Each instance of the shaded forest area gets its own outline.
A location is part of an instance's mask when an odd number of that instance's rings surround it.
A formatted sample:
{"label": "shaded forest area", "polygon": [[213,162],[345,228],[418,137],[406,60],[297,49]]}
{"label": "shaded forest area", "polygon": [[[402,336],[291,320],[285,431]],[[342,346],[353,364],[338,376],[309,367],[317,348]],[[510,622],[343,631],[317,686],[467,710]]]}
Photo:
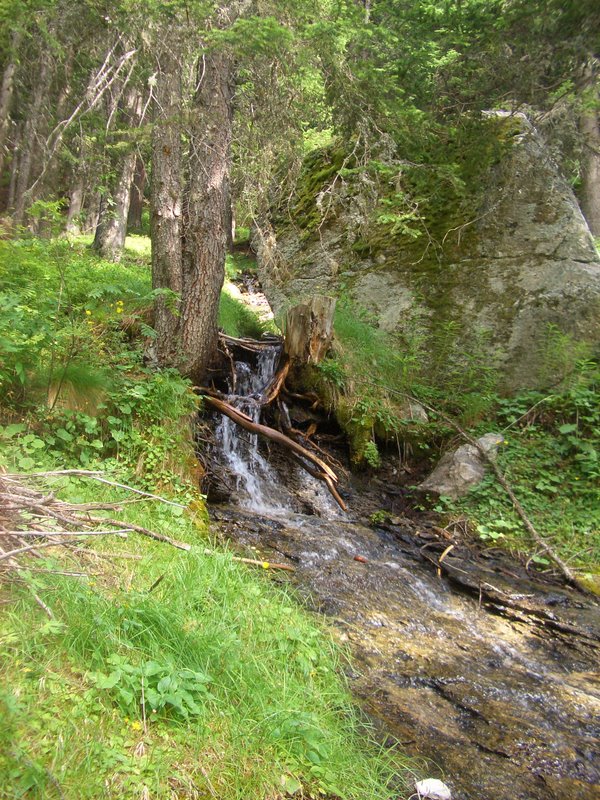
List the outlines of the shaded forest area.
{"label": "shaded forest area", "polygon": [[[456,163],[470,147],[463,137],[462,154],[451,146],[465,124],[485,108],[524,109],[542,124],[577,189],[591,230],[600,236],[600,131],[598,121],[598,11],[594,2],[566,3],[556,0],[479,2],[340,2],[256,3],[249,1],[226,3],[2,3],[2,87],[0,91],[0,171],[3,226],[9,235],[24,229],[39,235],[91,233],[95,250],[112,262],[121,259],[126,231],[150,227],[158,359],[163,366],[176,366],[198,382],[216,357],[217,310],[226,250],[236,225],[264,224],[275,187],[290,193],[306,151],[334,140],[360,160],[384,170],[400,184],[388,213],[406,219],[419,214],[419,193],[458,179]],[[402,164],[422,166],[424,186],[402,186]]]}

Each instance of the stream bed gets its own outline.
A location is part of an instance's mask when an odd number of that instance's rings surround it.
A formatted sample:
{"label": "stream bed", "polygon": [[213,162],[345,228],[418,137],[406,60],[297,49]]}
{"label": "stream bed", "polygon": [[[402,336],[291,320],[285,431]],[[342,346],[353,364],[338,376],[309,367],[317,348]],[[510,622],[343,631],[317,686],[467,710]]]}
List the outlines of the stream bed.
{"label": "stream bed", "polygon": [[283,516],[264,516],[242,508],[214,507],[211,514],[222,537],[259,553],[264,560],[284,561],[295,567],[294,582],[310,607],[331,617],[342,641],[350,646],[355,670],[349,674],[351,688],[382,732],[396,738],[405,752],[432,760],[428,776],[439,776],[451,787],[454,800],[598,800],[600,793],[600,608],[595,600],[565,588],[532,579],[506,556],[481,553],[475,558],[461,548],[443,558],[444,574],[434,565],[442,546],[426,530],[400,525],[377,529],[334,513],[328,518],[290,513]]}
{"label": "stream bed", "polygon": [[[354,658],[348,676],[351,688],[377,726],[382,739],[392,736],[406,753],[430,760],[427,772],[419,777],[441,777],[451,788],[454,800],[600,800],[600,605],[598,599],[532,576],[504,552],[482,548],[466,536],[441,530],[425,520],[400,518],[376,528],[357,517],[362,497],[352,488],[349,513],[341,512],[321,484],[297,466],[260,447],[256,436],[242,431],[225,417],[217,419],[215,457],[228,488],[225,494],[240,505],[212,505],[211,514],[218,535],[263,561],[284,562],[295,568],[292,579],[308,607],[327,615]],[[281,345],[269,344],[258,353],[232,363],[229,401],[255,421],[259,420],[263,398],[276,369]],[[275,573],[276,579],[287,580],[287,573]]]}

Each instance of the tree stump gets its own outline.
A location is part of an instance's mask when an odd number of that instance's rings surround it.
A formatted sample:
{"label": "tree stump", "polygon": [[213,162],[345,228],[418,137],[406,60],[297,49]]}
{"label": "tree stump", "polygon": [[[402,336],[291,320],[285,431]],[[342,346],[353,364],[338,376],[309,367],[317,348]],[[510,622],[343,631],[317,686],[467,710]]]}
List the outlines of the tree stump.
{"label": "tree stump", "polygon": [[323,360],[331,344],[333,336],[333,317],[337,299],[325,296],[316,295],[308,302],[294,306],[287,311],[284,323],[285,345],[285,351],[291,361],[307,364],[311,363],[316,364]]}

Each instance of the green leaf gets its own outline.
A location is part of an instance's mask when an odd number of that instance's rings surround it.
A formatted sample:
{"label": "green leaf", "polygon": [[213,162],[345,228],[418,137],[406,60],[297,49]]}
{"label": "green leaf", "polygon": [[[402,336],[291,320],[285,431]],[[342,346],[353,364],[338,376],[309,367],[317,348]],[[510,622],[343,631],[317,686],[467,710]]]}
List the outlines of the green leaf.
{"label": "green leaf", "polygon": [[4,438],[11,438],[16,435],[25,431],[28,427],[23,423],[14,423],[7,426],[3,429],[2,434]]}
{"label": "green leaf", "polygon": [[64,428],[60,428],[55,431],[55,435],[61,439],[66,442],[70,442],[73,440],[73,436]]}
{"label": "green leaf", "polygon": [[283,791],[289,795],[293,795],[302,789],[302,785],[300,781],[292,775],[282,775],[280,780]]}
{"label": "green leaf", "polygon": [[572,433],[578,430],[577,424],[572,423],[568,423],[560,426],[558,429],[561,434],[565,434]]}
{"label": "green leaf", "polygon": [[122,674],[121,670],[115,670],[107,676],[102,673],[98,673],[96,677],[96,684],[98,688],[103,689],[110,689],[115,687],[119,681]]}

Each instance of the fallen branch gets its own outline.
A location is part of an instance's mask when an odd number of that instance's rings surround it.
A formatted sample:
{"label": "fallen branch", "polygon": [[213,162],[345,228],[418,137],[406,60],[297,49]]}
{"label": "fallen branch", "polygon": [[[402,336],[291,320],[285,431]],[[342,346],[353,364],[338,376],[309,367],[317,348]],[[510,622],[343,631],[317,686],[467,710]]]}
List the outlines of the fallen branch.
{"label": "fallen branch", "polygon": [[220,340],[230,347],[237,347],[252,352],[260,352],[267,348],[271,348],[281,343],[281,339],[278,337],[274,339],[262,341],[258,341],[253,339],[239,338],[229,336],[221,332],[219,335]]}
{"label": "fallen branch", "polygon": [[335,489],[338,479],[334,471],[323,461],[311,452],[277,430],[253,421],[250,417],[222,400],[206,395],[204,400],[244,429],[252,433],[263,436],[285,447],[317,467],[321,477],[339,505],[345,511],[346,507],[343,501]]}
{"label": "fallen branch", "polygon": [[523,507],[498,464],[484,448],[453,419],[439,410],[410,395],[370,381],[366,382],[390,392],[404,397],[421,405],[428,411],[438,416],[457,431],[464,440],[475,448],[483,459],[491,468],[496,478],[510,499],[517,514],[521,520],[525,529],[540,548],[557,566],[567,582],[586,594],[589,590],[577,577],[565,562],[553,549],[536,529]]}
{"label": "fallen branch", "polygon": [[175,548],[187,551],[191,550],[191,545],[188,544],[135,524],[127,522],[124,523],[117,520],[106,518],[93,518],[88,516],[86,520],[91,523],[114,525],[118,526],[124,524],[128,527],[122,529],[126,532],[135,532],[161,542],[169,544]]}
{"label": "fallen branch", "polygon": [[103,478],[101,472],[75,469],[69,470],[64,470],[18,474],[10,474],[2,475],[2,479],[11,481],[31,477],[75,476],[86,477],[116,488],[121,488],[147,498],[158,500],[166,504],[186,509],[185,505],[167,499],[161,496],[140,490],[131,486]]}
{"label": "fallen branch", "polygon": [[291,366],[290,361],[286,356],[282,364],[271,381],[264,390],[261,400],[261,405],[267,405],[273,402],[279,395],[282,389]]}

